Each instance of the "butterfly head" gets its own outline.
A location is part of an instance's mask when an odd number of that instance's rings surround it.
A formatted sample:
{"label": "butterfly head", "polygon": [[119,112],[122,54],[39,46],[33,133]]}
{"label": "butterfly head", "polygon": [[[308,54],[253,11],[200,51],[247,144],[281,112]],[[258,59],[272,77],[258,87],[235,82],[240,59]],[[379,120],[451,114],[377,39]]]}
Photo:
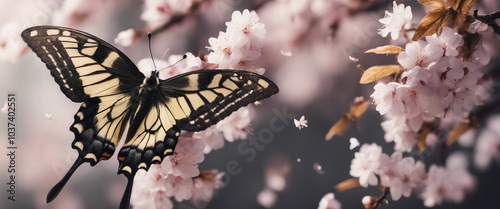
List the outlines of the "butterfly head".
{"label": "butterfly head", "polygon": [[145,90],[149,92],[154,90],[159,84],[159,73],[157,70],[153,70],[155,71],[152,71],[150,76],[144,79],[143,83],[141,86],[141,90]]}

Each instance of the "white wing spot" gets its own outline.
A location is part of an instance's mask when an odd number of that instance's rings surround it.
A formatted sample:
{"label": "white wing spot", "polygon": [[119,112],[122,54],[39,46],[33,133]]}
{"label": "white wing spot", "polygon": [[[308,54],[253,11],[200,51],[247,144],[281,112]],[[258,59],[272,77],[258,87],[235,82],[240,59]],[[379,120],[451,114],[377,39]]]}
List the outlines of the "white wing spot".
{"label": "white wing spot", "polygon": [[50,35],[55,35],[59,34],[60,31],[57,29],[49,29],[48,31],[47,29],[47,34]]}

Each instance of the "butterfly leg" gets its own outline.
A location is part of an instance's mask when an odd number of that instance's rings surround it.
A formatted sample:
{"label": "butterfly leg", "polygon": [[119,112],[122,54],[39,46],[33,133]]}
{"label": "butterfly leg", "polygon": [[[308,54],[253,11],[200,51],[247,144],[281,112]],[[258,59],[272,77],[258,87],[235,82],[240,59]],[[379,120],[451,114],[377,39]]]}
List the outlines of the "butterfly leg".
{"label": "butterfly leg", "polygon": [[128,182],[124,194],[120,203],[120,209],[128,209],[130,204],[130,200],[134,178],[137,171],[142,168],[147,171],[152,164],[157,164],[161,163],[164,158],[169,155],[172,155],[178,140],[178,136],[180,135],[180,129],[176,126],[174,126],[166,132],[166,137],[162,140],[156,140],[155,145],[150,147],[146,146],[146,147],[142,149],[134,144],[127,146],[122,147],[118,155],[119,162],[120,164],[118,174],[124,174],[128,178]]}

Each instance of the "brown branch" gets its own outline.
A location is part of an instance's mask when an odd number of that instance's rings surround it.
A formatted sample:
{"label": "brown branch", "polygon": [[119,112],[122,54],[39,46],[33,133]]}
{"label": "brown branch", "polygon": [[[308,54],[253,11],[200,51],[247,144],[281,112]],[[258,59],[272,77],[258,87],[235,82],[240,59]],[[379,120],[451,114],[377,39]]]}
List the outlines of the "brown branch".
{"label": "brown branch", "polygon": [[495,21],[495,20],[500,18],[500,10],[489,14],[483,15],[478,15],[478,9],[474,10],[474,18],[486,24],[492,28],[497,35],[500,35],[500,26],[497,25]]}
{"label": "brown branch", "polygon": [[377,206],[380,206],[386,198],[387,196],[390,192],[390,188],[387,187],[383,189],[384,193],[377,199],[375,201],[372,208],[375,209],[379,207]]}

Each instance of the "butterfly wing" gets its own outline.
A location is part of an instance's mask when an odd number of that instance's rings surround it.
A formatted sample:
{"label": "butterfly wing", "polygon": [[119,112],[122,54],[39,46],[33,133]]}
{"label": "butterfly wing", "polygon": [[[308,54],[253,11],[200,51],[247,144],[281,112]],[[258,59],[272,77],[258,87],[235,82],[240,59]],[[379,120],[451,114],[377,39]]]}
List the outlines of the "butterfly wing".
{"label": "butterfly wing", "polygon": [[272,81],[265,77],[248,71],[230,70],[199,70],[171,78],[163,82],[161,86],[162,91],[167,99],[165,101],[169,109],[169,117],[174,119],[180,129],[190,131],[200,131],[205,129],[218,122],[240,108],[254,102],[271,96],[278,93],[279,89]]}
{"label": "butterfly wing", "polygon": [[256,101],[272,96],[278,92],[278,88],[272,81],[265,77],[251,72],[234,70],[198,70],[173,77],[169,79],[160,81],[159,90],[153,95],[141,102],[129,128],[126,140],[118,156],[120,163],[119,173],[131,174],[140,168],[148,169],[151,163],[160,163],[165,156],[172,153],[181,129],[189,131],[201,131],[218,122],[240,108]]}
{"label": "butterfly wing", "polygon": [[53,26],[38,26],[29,28],[22,32],[22,37],[28,45],[46,65],[63,93],[74,102],[83,102],[75,117],[75,121],[70,129],[75,135],[75,139],[72,144],[73,148],[78,150],[79,156],[75,163],[65,176],[48,194],[47,203],[55,198],[75,170],[84,162],[88,162],[94,165],[101,160],[105,160],[112,156],[120,139],[127,122],[138,105],[134,100],[140,85],[145,77],[124,54],[114,47],[102,40],[90,34],[73,29]]}
{"label": "butterfly wing", "polygon": [[126,140],[118,155],[120,164],[119,171],[128,177],[129,181],[121,203],[121,208],[127,208],[132,188],[133,177],[137,171],[142,168],[147,170],[152,163],[161,163],[165,156],[173,154],[180,133],[179,129],[190,131],[201,131],[218,122],[238,109],[251,103],[278,93],[278,87],[270,80],[260,75],[251,72],[231,70],[199,70],[173,77],[169,79],[160,81],[159,91],[141,104],[130,126]]}

